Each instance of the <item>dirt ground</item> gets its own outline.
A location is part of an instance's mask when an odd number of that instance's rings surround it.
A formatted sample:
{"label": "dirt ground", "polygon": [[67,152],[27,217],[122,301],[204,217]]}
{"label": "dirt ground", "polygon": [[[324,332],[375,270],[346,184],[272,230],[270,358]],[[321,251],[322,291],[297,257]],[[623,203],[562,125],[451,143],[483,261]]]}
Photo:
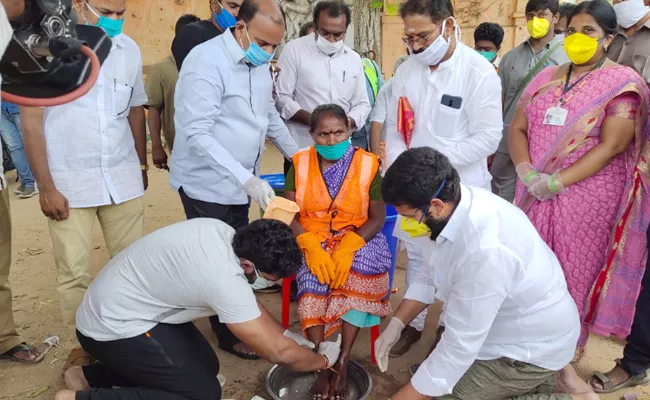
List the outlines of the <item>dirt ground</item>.
{"label": "dirt ground", "polygon": [[[13,307],[17,326],[26,341],[39,343],[48,336],[57,335],[61,337],[61,347],[53,349],[39,365],[29,366],[0,361],[0,400],[52,399],[57,390],[63,387],[61,369],[70,349],[76,346],[76,342],[61,324],[56,287],[56,275],[47,223],[40,210],[38,197],[21,201],[12,195],[13,247],[13,264],[10,278],[13,288]],[[369,399],[386,399],[408,381],[408,365],[419,361],[431,345],[440,309],[438,305],[433,305],[427,320],[426,336],[403,357],[390,360],[389,373],[383,374],[370,363],[369,330],[362,330],[353,350],[353,357],[362,363],[372,374],[374,389]],[[210,332],[207,320],[200,320],[197,324],[214,347],[221,361],[221,372],[227,380],[224,390],[224,399],[249,400],[254,394],[270,400],[264,389],[264,378],[271,366],[267,361],[243,361],[218,350],[214,335]],[[168,184],[167,172],[155,170],[149,172],[149,188],[145,195],[146,213],[144,229],[148,232],[185,219],[180,200]],[[577,366],[580,374],[586,379],[593,370],[608,370],[614,365],[612,360],[622,355],[622,344],[608,339],[592,337],[588,345],[586,356]],[[109,258],[99,227],[96,223],[93,238],[94,249],[91,258],[91,275],[95,275]],[[282,171],[282,157],[270,144],[263,160],[262,173],[278,173]],[[395,284],[400,291],[392,297],[393,306],[397,306],[404,292],[405,258],[401,253],[395,277]],[[279,320],[281,315],[280,294],[261,295],[260,299]],[[295,330],[300,329],[294,306],[291,321]],[[607,400],[620,399],[623,393],[601,397]],[[251,219],[260,217],[257,209],[252,208]],[[15,171],[6,175],[11,183],[15,178]],[[643,393],[650,394],[650,389],[644,388]],[[10,189],[14,189],[17,184],[11,184]]]}

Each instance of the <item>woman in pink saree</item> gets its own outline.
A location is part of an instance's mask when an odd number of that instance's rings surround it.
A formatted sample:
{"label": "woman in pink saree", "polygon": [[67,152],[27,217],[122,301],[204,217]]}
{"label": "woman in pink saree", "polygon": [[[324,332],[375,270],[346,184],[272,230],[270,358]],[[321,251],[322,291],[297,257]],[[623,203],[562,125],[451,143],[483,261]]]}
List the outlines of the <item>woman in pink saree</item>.
{"label": "woman in pink saree", "polygon": [[572,62],[566,65],[547,68],[535,77],[523,94],[509,133],[510,153],[520,179],[517,184],[515,202],[529,217],[543,238],[556,254],[563,268],[570,292],[577,304],[583,324],[576,352],[576,361],[582,354],[590,331],[603,336],[613,335],[624,338],[629,334],[645,265],[646,243],[646,230],[650,221],[649,194],[650,173],[647,162],[650,158],[648,111],[649,91],[643,80],[634,70],[607,60],[606,51],[616,29],[615,13],[611,6],[602,0],[579,3],[570,19],[564,46]]}

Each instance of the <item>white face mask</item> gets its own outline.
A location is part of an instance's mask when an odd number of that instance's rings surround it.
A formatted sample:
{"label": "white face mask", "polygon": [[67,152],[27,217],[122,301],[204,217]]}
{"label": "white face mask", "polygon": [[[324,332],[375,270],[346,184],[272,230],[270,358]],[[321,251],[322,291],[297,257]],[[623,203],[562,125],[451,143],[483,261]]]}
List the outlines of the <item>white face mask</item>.
{"label": "white face mask", "polygon": [[269,288],[277,284],[277,281],[273,281],[269,280],[262,276],[260,272],[255,267],[254,270],[256,277],[255,281],[253,283],[249,283],[252,289],[256,290]]}
{"label": "white face mask", "polygon": [[316,42],[317,47],[324,53],[331,56],[341,50],[344,44],[344,39],[335,42],[331,42],[327,40],[320,35],[316,34],[317,37]]}
{"label": "white face mask", "polygon": [[561,34],[557,34],[554,36],[555,40],[560,41],[560,42],[564,40],[565,36],[565,34],[563,33]]}
{"label": "white face mask", "polygon": [[650,7],[646,6],[645,5],[643,0],[627,0],[614,5],[614,9],[616,13],[617,21],[620,26],[626,29],[631,27],[641,20],[650,10]]}
{"label": "white face mask", "polygon": [[[419,62],[427,66],[437,66],[446,54],[450,46],[451,41],[451,37],[445,40],[443,35],[445,30],[448,19],[443,22],[441,33],[431,45],[430,45],[423,51],[419,53],[414,53],[412,49],[409,49],[411,53],[411,57],[415,58]],[[456,26],[455,29],[455,36],[457,40],[459,40],[460,34],[460,28]],[[455,20],[452,16],[451,20],[455,25]]]}

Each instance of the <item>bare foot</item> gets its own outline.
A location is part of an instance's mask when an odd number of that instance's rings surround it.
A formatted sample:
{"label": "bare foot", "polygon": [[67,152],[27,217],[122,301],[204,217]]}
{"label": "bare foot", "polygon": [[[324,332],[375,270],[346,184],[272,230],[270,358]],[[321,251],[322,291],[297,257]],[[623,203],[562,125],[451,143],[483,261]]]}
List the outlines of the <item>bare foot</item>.
{"label": "bare foot", "polygon": [[[625,382],[631,378],[631,377],[621,366],[617,364],[613,369],[605,374],[609,379],[611,383],[615,386]],[[598,389],[604,389],[602,384],[599,380],[594,377],[592,377],[589,382],[592,387]]]}
{"label": "bare foot", "polygon": [[31,364],[35,364],[41,361],[43,357],[41,353],[38,349],[31,345],[23,343],[17,346],[16,346],[5,353],[0,355],[2,358],[7,359],[14,361]]}
{"label": "bare foot", "polygon": [[71,390],[64,390],[57,392],[54,398],[54,400],[75,400],[76,394],[76,392]]}
{"label": "bare foot", "polygon": [[558,380],[556,386],[557,392],[570,394],[576,400],[586,400],[599,399],[598,395],[594,394],[592,387],[580,378],[576,372],[572,364],[568,364],[565,368],[558,372],[557,376]]}
{"label": "bare foot", "polygon": [[310,400],[314,400],[327,399],[329,395],[329,370],[323,370],[316,373],[316,379],[309,390],[309,396]]}
{"label": "bare foot", "polygon": [[64,374],[64,378],[67,388],[74,391],[86,391],[90,389],[89,385],[86,379],[83,371],[83,367],[77,366],[73,366],[68,369]]}
{"label": "bare foot", "polygon": [[348,395],[348,356],[344,356],[339,358],[333,369],[339,373],[333,373],[330,382],[330,400],[343,400],[347,399]]}

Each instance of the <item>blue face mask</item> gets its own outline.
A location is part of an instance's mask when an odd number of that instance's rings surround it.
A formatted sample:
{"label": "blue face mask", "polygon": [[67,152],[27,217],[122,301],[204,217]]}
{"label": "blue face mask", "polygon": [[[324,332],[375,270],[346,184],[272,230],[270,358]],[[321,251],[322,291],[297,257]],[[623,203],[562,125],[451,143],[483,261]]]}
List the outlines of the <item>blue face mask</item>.
{"label": "blue face mask", "polygon": [[316,144],[315,147],[318,154],[326,160],[335,161],[340,159],[344,156],[350,145],[350,141],[347,139],[339,143],[332,145],[320,145]]}
{"label": "blue face mask", "polygon": [[497,55],[496,51],[486,51],[476,50],[476,51],[490,62],[492,62],[496,59]]}
{"label": "blue face mask", "polygon": [[218,3],[221,8],[221,13],[214,12],[215,21],[224,31],[229,28],[235,26],[237,21],[235,17],[222,6],[221,2]]}
{"label": "blue face mask", "polygon": [[[89,10],[99,19],[96,26],[102,28],[110,38],[112,38],[122,33],[123,23],[124,25],[124,19],[115,20],[104,16],[99,15],[86,1]],[[89,23],[86,19],[86,25],[89,25]]]}
{"label": "blue face mask", "polygon": [[[246,28],[246,32],[249,42],[249,48],[245,52],[245,56],[249,63],[257,67],[266,64],[271,61],[274,55],[275,50],[270,54],[263,50],[260,46],[255,43],[251,41]],[[243,46],[240,39],[240,44],[243,49]]]}

